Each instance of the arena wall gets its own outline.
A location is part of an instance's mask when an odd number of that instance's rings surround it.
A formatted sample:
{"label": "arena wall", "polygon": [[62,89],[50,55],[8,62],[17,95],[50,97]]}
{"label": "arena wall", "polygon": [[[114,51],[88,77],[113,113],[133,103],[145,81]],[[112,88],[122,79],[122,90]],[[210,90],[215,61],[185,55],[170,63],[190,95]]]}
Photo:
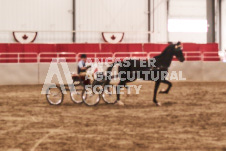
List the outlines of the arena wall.
{"label": "arena wall", "polygon": [[[43,84],[47,75],[49,68],[50,64],[48,63],[42,63],[38,64],[36,63],[32,63],[14,64],[8,63],[6,64],[0,64],[1,73],[0,84],[1,85],[24,85],[39,84]],[[179,75],[179,71],[182,71],[182,77],[187,79],[185,80],[188,81],[222,81],[226,81],[226,70],[224,70],[226,67],[226,63],[220,62],[214,62],[191,61],[182,63],[178,62],[173,62],[170,68],[170,73],[175,70]],[[70,72],[77,72],[77,64],[75,63],[70,63],[68,64]],[[66,80],[63,74],[62,75],[63,71],[60,65],[59,64],[59,68],[64,82],[66,82]],[[54,77],[52,81],[52,82],[57,83],[58,83],[56,77]]]}
{"label": "arena wall", "polygon": [[37,84],[39,83],[38,74],[38,64],[36,63],[28,63],[21,64],[8,63],[4,64],[0,64],[1,73],[0,84],[1,85],[22,85],[33,84]]}

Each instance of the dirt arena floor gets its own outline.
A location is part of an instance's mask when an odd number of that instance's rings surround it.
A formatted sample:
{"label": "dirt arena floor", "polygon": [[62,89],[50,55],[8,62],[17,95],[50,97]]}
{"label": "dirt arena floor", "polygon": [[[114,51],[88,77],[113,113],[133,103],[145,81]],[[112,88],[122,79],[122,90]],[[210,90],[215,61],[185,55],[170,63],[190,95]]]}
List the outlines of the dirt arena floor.
{"label": "dirt arena floor", "polygon": [[[97,107],[88,107],[83,104],[77,105],[70,101],[69,95],[66,96],[62,106],[50,106],[47,102],[44,96],[40,94],[42,86],[0,86],[0,150],[3,151],[67,151],[90,151],[95,150],[99,151],[106,150],[125,150],[132,151],[175,150],[218,151],[226,151],[226,83],[174,83],[171,91],[168,95],[162,94],[158,94],[158,100],[162,103],[162,107],[157,107],[152,103],[153,89],[153,82],[142,83],[143,86],[139,95],[131,94],[128,98],[127,95],[122,95],[122,99],[126,105],[123,108],[115,105],[107,105],[102,102]],[[164,88],[165,84],[160,87]]]}

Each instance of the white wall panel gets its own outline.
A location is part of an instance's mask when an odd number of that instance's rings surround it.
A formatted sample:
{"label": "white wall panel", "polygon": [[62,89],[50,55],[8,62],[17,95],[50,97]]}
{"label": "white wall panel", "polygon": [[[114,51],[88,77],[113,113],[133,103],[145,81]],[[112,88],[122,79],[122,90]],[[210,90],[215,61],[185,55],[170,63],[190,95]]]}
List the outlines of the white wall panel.
{"label": "white wall panel", "polygon": [[177,32],[173,33],[169,33],[169,41],[176,42],[180,41],[186,43],[186,42],[189,43],[206,43],[206,33],[198,33],[188,32],[190,33],[182,32]]}
{"label": "white wall panel", "polygon": [[[98,42],[104,42],[101,35],[101,32],[106,31],[131,31],[125,33],[123,43],[130,42],[134,43],[143,42],[148,42],[148,34],[146,33],[148,30],[148,0],[76,0],[76,31],[86,31],[84,32],[76,32],[76,42],[86,42],[91,43]],[[12,31],[19,30],[19,31],[23,30],[70,31],[72,30],[72,0],[0,0],[0,38],[0,42],[14,42]],[[206,43],[206,33],[176,33],[170,32],[168,36],[167,21],[167,0],[151,0],[152,7],[151,8],[151,42],[158,43],[164,43],[168,41],[176,41],[180,40],[183,42],[189,42]],[[184,19],[206,19],[206,0],[170,0],[169,18]],[[62,43],[72,42],[72,32],[40,32],[35,42],[51,43],[64,42]],[[223,11],[222,15],[226,14],[226,6],[223,5],[222,11]],[[223,27],[223,38],[226,37],[226,33]],[[226,24],[224,20],[225,16],[222,16],[224,25],[222,27]],[[222,0],[224,5],[226,5],[224,0]],[[223,47],[226,49],[226,43]],[[10,31],[8,32],[1,32],[2,31]],[[226,38],[222,40],[224,42]]]}
{"label": "white wall panel", "polygon": [[[202,20],[206,20],[206,0],[170,0],[169,7],[169,19],[175,19]],[[178,40],[184,42],[205,43],[207,42],[207,33],[205,32],[169,32],[169,41],[177,42]],[[206,28],[208,27],[204,27],[202,28]]]}
{"label": "white wall panel", "polygon": [[170,7],[169,16],[171,18],[184,18],[201,19],[206,18],[206,0],[170,0],[169,7]]}
{"label": "white wall panel", "polygon": [[[58,31],[63,31],[61,30],[72,31],[72,15],[71,11],[72,7],[72,0],[0,0],[0,18],[1,22],[0,27],[0,31]],[[39,32],[36,42],[55,42],[59,41],[66,42],[72,42],[72,33],[61,33]],[[14,42],[13,37],[11,33],[5,33],[0,32],[0,42]]]}
{"label": "white wall panel", "polygon": [[[129,33],[132,31],[141,31],[148,32],[148,16],[147,12],[148,8],[147,4],[147,0],[76,0],[76,30],[81,31],[98,31],[100,32],[95,32],[77,33],[76,36],[77,42],[104,42],[102,39],[101,32],[108,31],[116,31],[114,32],[123,31],[130,31],[126,33],[123,42],[147,42],[147,33]],[[133,40],[136,39],[136,41]]]}
{"label": "white wall panel", "polygon": [[164,43],[168,42],[167,33],[168,35],[167,26],[167,0],[151,0],[152,2],[151,7],[152,5],[151,14],[151,27],[152,31],[151,38],[151,42],[156,43]]}

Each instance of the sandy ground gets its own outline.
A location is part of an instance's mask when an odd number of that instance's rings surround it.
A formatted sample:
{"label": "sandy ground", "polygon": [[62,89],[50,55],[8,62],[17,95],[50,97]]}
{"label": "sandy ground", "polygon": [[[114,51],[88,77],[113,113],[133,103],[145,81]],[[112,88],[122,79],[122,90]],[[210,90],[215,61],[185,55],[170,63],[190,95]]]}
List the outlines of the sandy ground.
{"label": "sandy ground", "polygon": [[69,95],[66,96],[62,106],[51,106],[45,101],[45,96],[41,95],[41,86],[0,86],[0,151],[48,151],[59,151],[63,150],[68,151],[117,150],[140,151],[161,150],[189,150],[204,151],[208,150],[212,151],[217,150],[222,151],[226,151],[226,83],[174,83],[172,90],[169,94],[158,94],[158,100],[162,103],[162,107],[157,107],[152,103],[153,89],[153,83],[142,83],[141,95],[132,94],[128,97],[123,94],[122,99],[126,105],[123,108],[115,105],[107,105],[102,102],[97,107],[88,107],[83,104],[77,105],[70,101]]}

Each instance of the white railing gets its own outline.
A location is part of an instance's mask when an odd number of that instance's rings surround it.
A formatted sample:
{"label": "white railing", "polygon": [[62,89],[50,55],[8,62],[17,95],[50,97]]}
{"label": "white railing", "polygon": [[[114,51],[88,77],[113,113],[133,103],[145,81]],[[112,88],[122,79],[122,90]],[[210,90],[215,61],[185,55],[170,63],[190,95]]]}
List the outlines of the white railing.
{"label": "white railing", "polygon": [[[20,63],[28,61],[29,62],[38,62],[38,54],[36,53],[0,53],[0,62],[7,62]],[[27,58],[26,56],[27,54]],[[29,54],[29,58],[28,56]]]}
{"label": "white railing", "polygon": [[197,51],[193,51],[189,52],[182,52],[184,53],[184,57],[186,61],[188,61],[192,59],[199,61],[199,60],[202,61],[203,61],[203,56],[201,52]]}
{"label": "white railing", "polygon": [[[77,63],[80,59],[80,57],[82,54],[86,54],[87,55],[87,59],[88,58],[95,62],[98,61],[95,59],[102,58],[104,62],[105,59],[112,58],[113,54],[114,53],[106,53],[102,52],[104,53],[98,53],[88,52],[86,53],[78,53],[76,56],[76,61]],[[97,60],[100,61],[102,60]]]}
{"label": "white railing", "polygon": [[[191,59],[196,59],[202,61],[202,53],[197,51],[192,51],[190,52],[183,52],[185,60],[187,61]],[[151,58],[160,54],[162,53],[160,52],[151,52],[149,53],[148,54],[148,58]],[[176,58],[175,56],[174,58]]]}
{"label": "white railing", "polygon": [[[29,62],[44,63],[51,62],[53,58],[59,58],[57,59],[63,58],[67,60],[65,61],[72,62],[78,62],[80,59],[80,55],[84,53],[63,52],[43,52],[41,53],[0,53],[0,62],[7,63],[18,63]],[[155,56],[160,54],[162,52],[149,52],[151,53],[143,52],[126,52],[106,53],[98,53],[88,52],[84,54],[87,54],[88,58],[92,60],[92,61],[96,61],[95,58],[99,59],[98,61],[105,61],[105,59],[112,58],[111,60],[113,61],[117,58],[118,59],[130,58],[137,59],[142,59],[151,58]],[[191,60],[204,61],[207,59],[219,59],[218,52],[200,52],[195,51],[191,52],[184,52],[185,59],[188,61]],[[212,56],[208,56],[208,54],[213,54]],[[100,60],[101,57],[104,60]]]}
{"label": "white railing", "polygon": [[120,58],[118,59],[124,58],[128,58],[139,59],[148,58],[148,53],[146,52],[117,52],[113,54],[113,58]]}
{"label": "white railing", "polygon": [[161,52],[149,52],[148,54],[148,58],[153,58],[153,57],[161,54]]}
{"label": "white railing", "polygon": [[[38,58],[38,63],[43,62],[52,62],[50,61],[54,58],[65,58],[67,60],[74,60],[75,63],[76,59],[76,53],[70,52],[41,52],[43,53],[39,53]],[[47,61],[44,61],[45,60]]]}
{"label": "white railing", "polygon": [[[220,57],[218,52],[203,52],[202,54],[203,58],[202,56],[202,61],[206,61],[206,59],[214,59],[219,60],[220,58]],[[210,54],[211,56],[209,56]],[[213,55],[211,55],[211,54],[212,54]]]}

